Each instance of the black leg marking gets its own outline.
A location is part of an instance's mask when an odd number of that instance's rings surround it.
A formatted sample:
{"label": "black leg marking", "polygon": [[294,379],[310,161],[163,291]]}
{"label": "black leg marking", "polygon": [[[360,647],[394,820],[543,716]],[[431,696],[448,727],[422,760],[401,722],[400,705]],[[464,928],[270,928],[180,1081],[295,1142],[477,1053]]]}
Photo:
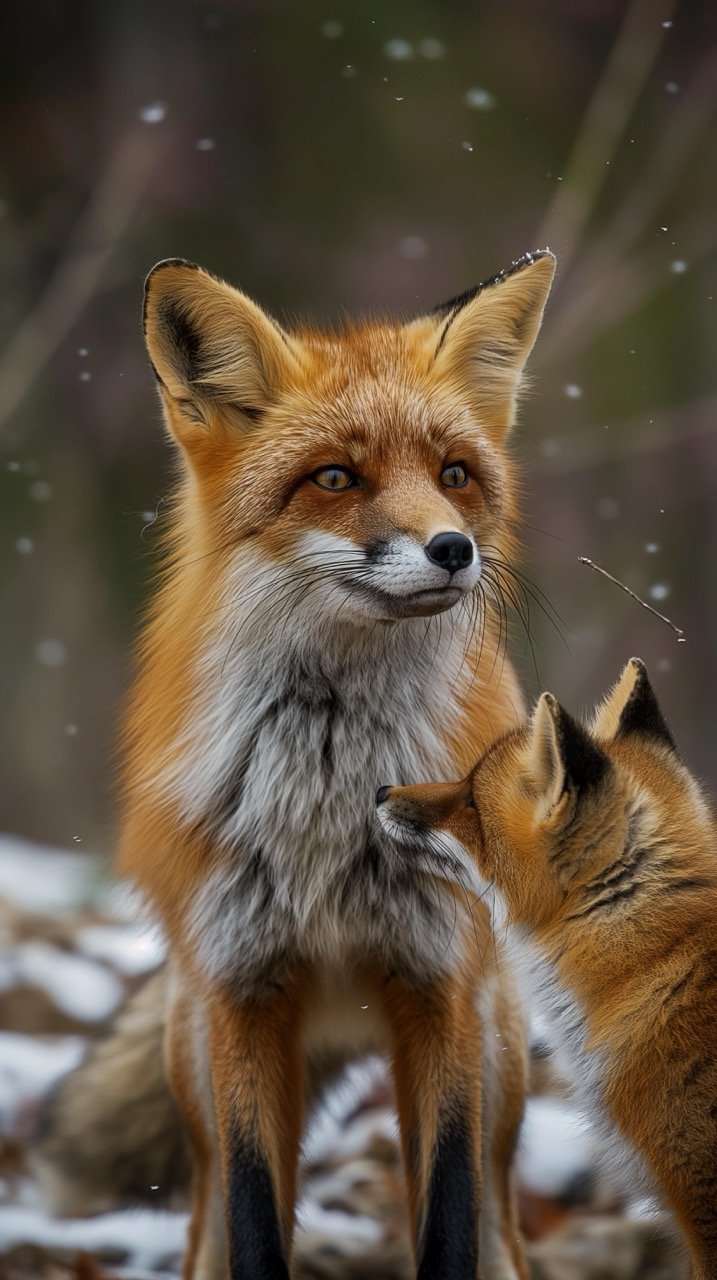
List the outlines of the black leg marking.
{"label": "black leg marking", "polygon": [[475,1280],[478,1273],[478,1218],[474,1156],[469,1126],[464,1116],[454,1113],[441,1122],[434,1153],[425,1224],[419,1251],[418,1280]]}
{"label": "black leg marking", "polygon": [[281,1239],[273,1187],[267,1167],[261,1155],[237,1136],[233,1143],[227,1200],[227,1228],[229,1240],[230,1280],[290,1280]]}

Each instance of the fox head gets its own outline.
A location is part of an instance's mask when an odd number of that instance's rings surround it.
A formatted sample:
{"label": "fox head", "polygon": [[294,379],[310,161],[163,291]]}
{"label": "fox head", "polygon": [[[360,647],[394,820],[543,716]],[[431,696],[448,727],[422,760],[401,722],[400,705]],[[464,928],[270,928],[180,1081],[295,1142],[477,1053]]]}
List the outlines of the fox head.
{"label": "fox head", "polygon": [[237,568],[243,587],[267,598],[291,587],[314,618],[338,617],[364,625],[442,613],[476,592],[489,564],[507,556],[515,519],[515,484],[505,442],[513,421],[524,366],[537,335],[554,270],[553,255],[544,251],[526,256],[491,281],[408,323],[369,321],[326,333],[304,328],[287,331],[245,295],[198,267],[177,259],[159,263],[147,278],[144,316],[146,340],[171,435],[179,447],[184,476],[176,551],[214,573]]}
{"label": "fox head", "polygon": [[549,692],[542,694],[529,721],[496,742],[477,763],[467,778],[455,783],[381,788],[377,794],[378,814],[384,829],[425,869],[481,892],[496,888],[515,923],[541,925],[570,909],[572,897],[608,868],[617,880],[605,882],[618,889],[628,847],[697,848],[711,830],[711,815],[695,781],[681,763],[642,662],[633,657],[595,714],[589,729],[572,718]]}

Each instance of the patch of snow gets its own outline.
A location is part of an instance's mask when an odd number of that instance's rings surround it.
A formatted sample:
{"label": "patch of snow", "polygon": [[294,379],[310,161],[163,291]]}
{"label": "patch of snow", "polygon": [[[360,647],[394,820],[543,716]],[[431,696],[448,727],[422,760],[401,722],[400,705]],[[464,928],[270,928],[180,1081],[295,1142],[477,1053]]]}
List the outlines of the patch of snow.
{"label": "patch of snow", "polygon": [[31,941],[18,947],[11,958],[17,981],[39,988],[64,1012],[70,1016],[86,1022],[102,1021],[114,1011],[122,1000],[124,992],[123,984],[115,974],[86,958],[60,949],[42,941]]}
{"label": "patch of snow", "polygon": [[[341,1242],[342,1253],[361,1257],[367,1244],[380,1244],[384,1234],[383,1227],[376,1219],[337,1209],[323,1209],[319,1204],[304,1202],[297,1207],[297,1224],[299,1229],[314,1236],[318,1235],[334,1237]],[[297,1248],[301,1250],[301,1242],[297,1239]],[[347,1188],[343,1186],[338,1190],[345,1193]]]}
{"label": "patch of snow", "polygon": [[26,911],[54,914],[70,912],[95,895],[90,892],[90,881],[97,876],[98,860],[88,855],[83,855],[36,844],[16,836],[0,835],[0,896]]}
{"label": "patch of snow", "polygon": [[595,1163],[595,1147],[591,1127],[581,1114],[561,1100],[550,1097],[533,1097],[528,1100],[517,1156],[517,1169],[520,1182],[543,1195],[560,1196],[587,1170],[591,1170]]}
{"label": "patch of snow", "polygon": [[8,1249],[29,1243],[50,1250],[84,1251],[95,1254],[125,1255],[126,1262],[136,1267],[151,1269],[180,1254],[184,1249],[188,1219],[186,1214],[145,1210],[100,1215],[91,1219],[60,1220],[50,1218],[39,1210],[12,1205],[0,1207],[0,1247]]}
{"label": "patch of snow", "polygon": [[51,1041],[9,1032],[0,1032],[0,1131],[7,1134],[15,1130],[17,1114],[25,1103],[45,1096],[60,1077],[78,1065],[84,1051],[84,1040],[76,1036],[56,1038]]}
{"label": "patch of snow", "polygon": [[144,928],[107,925],[88,925],[78,930],[75,936],[75,943],[79,951],[92,958],[104,962],[128,976],[137,976],[155,968],[165,959],[166,949],[158,931]]}

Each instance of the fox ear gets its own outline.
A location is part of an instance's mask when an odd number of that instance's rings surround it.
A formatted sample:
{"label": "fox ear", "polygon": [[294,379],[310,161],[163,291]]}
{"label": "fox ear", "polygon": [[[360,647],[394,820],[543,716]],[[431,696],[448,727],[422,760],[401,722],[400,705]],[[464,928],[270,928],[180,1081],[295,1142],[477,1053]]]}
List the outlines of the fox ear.
{"label": "fox ear", "polygon": [[594,731],[600,736],[609,740],[637,735],[643,735],[662,742],[676,751],[674,740],[660,709],[658,702],[649,680],[644,662],[638,658],[631,658],[624,668],[618,680],[598,710],[594,722]]}
{"label": "fox ear", "polygon": [[292,339],[269,317],[245,295],[195,265],[179,259],[168,259],[155,265],[145,283],[144,312],[145,340],[165,405],[169,425],[182,444],[190,447],[195,440],[207,437],[208,429],[219,424],[245,430],[271,402],[282,384],[296,371],[299,355]]}
{"label": "fox ear", "polygon": [[561,707],[552,694],[544,692],[539,699],[532,717],[530,753],[530,772],[540,798],[541,815],[545,820],[564,811],[565,802],[599,785],[610,766],[608,758],[592,739],[589,733]]}
{"label": "fox ear", "polygon": [[547,249],[523,257],[495,277],[436,309],[438,319],[434,365],[434,374],[450,383],[473,404],[479,420],[494,438],[501,440],[513,424],[517,395],[526,362],[537,337],[555,269],[555,258]]}

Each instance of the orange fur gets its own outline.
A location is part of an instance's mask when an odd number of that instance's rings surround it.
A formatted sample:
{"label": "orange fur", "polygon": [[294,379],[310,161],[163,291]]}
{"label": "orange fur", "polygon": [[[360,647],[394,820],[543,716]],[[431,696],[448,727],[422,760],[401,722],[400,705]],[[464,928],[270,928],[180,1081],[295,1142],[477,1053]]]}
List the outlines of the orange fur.
{"label": "orange fur", "polygon": [[443,842],[449,836],[469,854],[487,891],[498,891],[511,921],[532,946],[538,977],[566,1021],[561,1031],[589,1105],[607,1134],[614,1132],[629,1159],[636,1155],[676,1215],[690,1247],[695,1280],[716,1280],[717,1264],[717,878],[714,819],[709,803],[679,758],[641,662],[633,658],[595,716],[589,730],[573,721],[550,694],[542,695],[531,721],[494,743],[462,782],[391,789],[381,807],[419,857],[435,840],[434,867],[440,875]]}
{"label": "orange fur", "polygon": [[[501,635],[489,565],[514,560],[518,500],[514,465],[506,446],[524,363],[535,339],[554,264],[546,252],[525,260],[474,296],[412,323],[370,321],[327,334],[303,328],[287,334],[244,295],[185,262],[160,263],[147,280],[145,331],[170,434],[179,446],[179,483],[170,518],[164,574],[140,643],[138,675],[125,721],[122,830],[118,869],[136,882],[166,927],[173,961],[167,1053],[171,1083],[194,1141],[197,1173],[186,1277],[223,1276],[223,1244],[216,1226],[216,1179],[220,1154],[232,1277],[265,1275],[245,1251],[237,1216],[250,1214],[233,1172],[240,1157],[258,1187],[271,1186],[283,1264],[289,1257],[306,1062],[319,1061],[338,1032],[329,1013],[344,1001],[348,1040],[365,1047],[355,994],[364,983],[376,1004],[375,1037],[392,1046],[418,1255],[431,1211],[431,1160],[451,1106],[464,1109],[476,1183],[476,1223],[488,1178],[499,1224],[482,1275],[524,1277],[510,1186],[510,1162],[526,1086],[522,1026],[507,976],[493,965],[488,919],[481,905],[441,889],[428,904],[446,931],[446,946],[422,938],[433,959],[412,956],[407,905],[405,932],[387,926],[378,940],[356,932],[353,910],[322,917],[250,965],[247,929],[260,956],[279,914],[278,866],[262,909],[245,928],[243,900],[225,896],[203,917],[215,941],[196,926],[198,906],[213,886],[275,854],[221,834],[210,776],[224,779],[233,735],[240,740],[264,670],[259,666],[228,730],[222,717],[258,636],[272,654],[286,643],[288,680],[312,664],[338,682],[375,651],[377,664],[404,643],[410,644],[394,675],[396,685],[434,649],[449,666],[444,678],[455,716],[429,713],[413,754],[457,770],[521,716],[521,697],[515,675],[499,653]],[[429,542],[446,531],[469,542],[485,560],[479,588],[462,591],[458,573],[421,587]],[[310,693],[327,724],[322,756],[308,763],[330,791],[337,763],[331,732],[332,695]],[[259,818],[302,780],[282,767],[249,796]],[[354,711],[371,689],[359,684],[344,714],[366,757],[385,728]],[[398,569],[385,589],[365,585],[374,566],[394,544],[389,569],[403,558],[420,586],[404,592]],[[280,713],[268,706],[243,749],[238,788]],[[306,914],[332,881],[331,851],[316,837],[327,869],[306,895]],[[379,779],[363,764],[350,783],[363,806]],[[288,913],[300,899],[312,859],[307,853],[288,889]],[[307,807],[305,830],[324,821],[324,801],[294,792]],[[328,467],[352,478],[340,492],[321,487],[315,477]],[[496,1103],[487,1138],[481,1116],[487,1069]],[[482,1042],[500,1027],[508,1051],[494,1063]],[[340,557],[359,565],[349,585],[337,576]],[[449,488],[445,470],[458,462],[467,481]],[[236,942],[223,957],[222,912]],[[418,1166],[407,1147],[412,1140],[421,1146]],[[298,710],[313,724],[302,692]],[[445,630],[431,620],[448,612]],[[313,591],[317,609],[303,607]]]}

